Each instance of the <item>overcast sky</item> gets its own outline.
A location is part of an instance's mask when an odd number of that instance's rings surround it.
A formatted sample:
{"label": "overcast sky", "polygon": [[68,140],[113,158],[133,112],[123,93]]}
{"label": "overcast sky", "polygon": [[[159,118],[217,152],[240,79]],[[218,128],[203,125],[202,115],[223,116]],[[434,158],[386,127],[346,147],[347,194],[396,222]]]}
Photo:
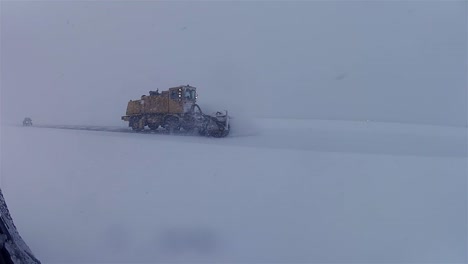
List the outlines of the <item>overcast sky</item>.
{"label": "overcast sky", "polygon": [[271,1],[217,2],[87,1],[71,2],[49,1],[27,2],[1,1],[1,117],[8,122],[20,122],[25,115],[44,123],[85,123],[123,124],[119,117],[125,113],[127,102],[157,88],[162,89],[182,84],[189,84],[198,87],[200,105],[208,110],[229,109],[233,115],[249,113],[253,116],[299,118],[370,120],[465,126],[467,122],[467,1],[311,1],[291,2]]}

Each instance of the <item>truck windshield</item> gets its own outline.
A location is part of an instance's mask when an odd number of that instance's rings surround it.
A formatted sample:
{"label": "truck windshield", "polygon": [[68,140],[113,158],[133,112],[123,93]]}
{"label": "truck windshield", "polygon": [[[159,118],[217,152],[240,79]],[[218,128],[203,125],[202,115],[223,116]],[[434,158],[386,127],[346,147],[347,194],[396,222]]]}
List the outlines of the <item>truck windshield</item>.
{"label": "truck windshield", "polygon": [[193,90],[187,90],[189,89],[185,90],[185,96],[183,96],[187,99],[191,100],[195,99],[195,91]]}

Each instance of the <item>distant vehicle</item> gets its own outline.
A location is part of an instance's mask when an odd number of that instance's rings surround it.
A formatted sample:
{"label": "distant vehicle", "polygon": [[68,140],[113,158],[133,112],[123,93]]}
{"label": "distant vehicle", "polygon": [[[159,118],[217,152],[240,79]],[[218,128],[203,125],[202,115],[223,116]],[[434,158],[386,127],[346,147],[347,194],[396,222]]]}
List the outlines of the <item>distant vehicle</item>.
{"label": "distant vehicle", "polygon": [[143,95],[140,100],[130,100],[127,106],[126,115],[121,117],[122,120],[129,122],[129,126],[135,131],[143,131],[147,125],[151,130],[157,130],[160,126],[170,133],[174,132],[183,131],[190,132],[196,129],[202,135],[217,137],[224,137],[228,135],[230,130],[229,117],[227,112],[218,112],[213,116],[204,114],[196,103],[197,96],[196,88],[188,85],[169,88],[167,91],[150,91],[148,95]]}
{"label": "distant vehicle", "polygon": [[34,125],[32,123],[32,119],[28,117],[26,117],[23,121],[23,126],[30,126]]}

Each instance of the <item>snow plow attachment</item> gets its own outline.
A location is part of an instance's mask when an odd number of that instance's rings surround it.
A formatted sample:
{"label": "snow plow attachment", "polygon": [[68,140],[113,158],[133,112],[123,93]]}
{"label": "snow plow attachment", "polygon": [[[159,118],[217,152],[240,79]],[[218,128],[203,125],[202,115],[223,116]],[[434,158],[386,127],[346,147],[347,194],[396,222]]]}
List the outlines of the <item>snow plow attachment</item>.
{"label": "snow plow attachment", "polygon": [[225,137],[229,134],[230,128],[230,118],[227,111],[221,112],[217,112],[213,115],[208,115],[203,113],[198,105],[194,104],[191,109],[191,114],[194,118],[195,122],[195,127],[197,127],[199,134],[205,136],[210,136],[218,138]]}
{"label": "snow plow attachment", "polygon": [[217,138],[226,137],[229,133],[230,129],[230,125],[229,122],[230,118],[227,111],[223,112],[225,113],[219,112],[218,112],[213,116],[207,116],[207,121],[205,125],[204,126],[204,130],[205,132],[201,134],[205,134],[208,136],[212,136]]}

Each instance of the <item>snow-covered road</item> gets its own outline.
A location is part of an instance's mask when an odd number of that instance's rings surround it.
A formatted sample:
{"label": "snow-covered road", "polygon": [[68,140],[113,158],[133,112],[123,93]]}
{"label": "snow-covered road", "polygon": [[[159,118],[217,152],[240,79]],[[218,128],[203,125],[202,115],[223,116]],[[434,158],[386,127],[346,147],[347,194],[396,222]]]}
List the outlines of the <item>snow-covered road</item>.
{"label": "snow-covered road", "polygon": [[[86,131],[88,126],[75,127],[81,130],[9,126],[2,126],[1,137],[1,187],[19,231],[34,253],[44,263],[69,262],[240,262],[244,263],[265,262],[467,262],[467,128],[366,122],[271,119],[247,120],[235,120],[230,137],[222,139],[156,134],[114,133],[102,131]],[[101,127],[96,130],[129,131],[127,127]]]}
{"label": "snow-covered road", "polygon": [[[267,148],[282,148],[332,152],[344,152],[417,156],[433,156],[466,157],[468,152],[466,145],[467,139],[467,128],[376,122],[336,121],[322,120],[264,119],[248,120],[250,121],[241,120],[240,127],[236,127],[236,120],[234,120],[234,128],[229,138],[217,141],[205,140],[199,140],[197,134],[186,134],[182,133],[169,137],[162,131],[152,131],[147,129],[139,134],[148,134],[157,140],[179,141],[212,144],[245,146]],[[125,126],[99,126],[77,125],[37,125],[34,127],[61,129],[129,133],[138,133]]]}

